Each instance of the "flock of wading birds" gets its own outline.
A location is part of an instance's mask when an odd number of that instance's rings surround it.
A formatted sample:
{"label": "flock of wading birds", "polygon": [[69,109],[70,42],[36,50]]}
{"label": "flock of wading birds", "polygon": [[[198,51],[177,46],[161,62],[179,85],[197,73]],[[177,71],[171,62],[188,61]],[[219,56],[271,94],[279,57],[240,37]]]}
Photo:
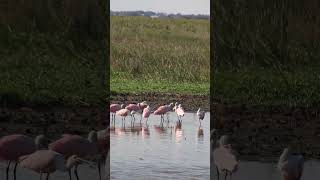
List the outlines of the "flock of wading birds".
{"label": "flock of wading birds", "polygon": [[[11,163],[15,163],[13,171],[14,180],[17,180],[16,173],[18,165],[23,168],[29,169],[40,174],[40,179],[42,179],[43,174],[46,174],[46,179],[49,180],[50,174],[58,170],[68,172],[69,180],[73,179],[71,171],[73,167],[75,178],[79,180],[78,171],[78,165],[83,164],[87,164],[91,167],[95,167],[97,165],[99,176],[99,180],[101,180],[101,165],[105,158],[105,178],[109,179],[110,172],[109,165],[110,156],[109,149],[109,138],[110,128],[98,131],[91,131],[88,136],[88,138],[84,138],[78,135],[70,134],[63,134],[60,139],[53,141],[42,135],[38,135],[34,140],[30,137],[20,134],[15,134],[1,137],[0,142],[0,160],[7,161],[6,176],[6,180],[9,180],[9,172]],[[110,104],[110,110],[112,117],[111,123],[115,121],[115,115],[121,116],[124,124],[126,116],[132,115],[132,125],[135,120],[134,114],[141,113],[143,117],[148,119],[151,113],[152,113],[150,107],[145,101],[137,104],[130,104],[127,106],[116,104]],[[182,122],[181,117],[184,117],[184,109],[176,103],[175,107],[172,103],[169,105],[160,106],[157,110],[153,112],[156,115],[161,115],[161,123],[164,123],[164,115],[173,110],[177,113],[178,119],[178,123]],[[199,118],[200,126],[205,114],[205,113],[199,109],[197,113]]]}
{"label": "flock of wading birds", "polygon": [[[109,148],[109,128],[103,130],[90,132],[87,139],[77,135],[67,134],[63,134],[61,138],[49,144],[49,139],[42,135],[38,135],[34,140],[28,136],[17,134],[2,137],[0,140],[0,160],[4,160],[8,162],[6,170],[6,180],[9,180],[9,175],[10,163],[15,162],[13,175],[16,180],[16,170],[18,165],[25,168],[38,172],[41,180],[43,174],[46,174],[46,179],[49,179],[50,174],[58,170],[68,172],[70,180],[72,179],[71,169],[74,168],[74,174],[77,180],[79,180],[77,169],[79,164],[87,164],[91,167],[96,167],[95,161],[97,162],[99,178],[101,180],[101,162],[105,159],[106,180],[108,179],[110,170],[108,165],[110,157]],[[229,136],[223,134],[216,143],[215,135],[217,131],[215,129],[211,131],[211,149],[213,149],[213,155],[211,161],[213,161],[216,168],[218,179],[221,173],[224,173],[225,179],[238,170],[238,153],[234,150]],[[303,169],[304,159],[302,155],[294,155],[290,146],[284,150],[279,159],[278,166],[284,180],[300,180]],[[125,125],[125,120],[128,115],[132,115],[131,124],[134,124],[136,112],[142,115],[140,122],[141,123],[142,117],[147,119],[146,124],[152,111],[149,105],[145,101],[137,104],[130,104],[126,106],[117,104],[110,104],[110,112],[112,116],[111,123],[115,123],[115,115],[122,116],[122,124]],[[157,108],[153,113],[155,115],[161,115],[160,123],[163,124],[164,120],[164,115],[173,110],[177,113],[178,119],[177,123],[182,123],[182,118],[184,115],[184,110],[181,105],[171,103],[168,105],[164,105]],[[198,108],[197,114],[201,127],[201,123],[206,113]]]}
{"label": "flock of wading birds", "polygon": [[[185,110],[177,101],[174,106],[172,102],[168,105],[163,105],[159,107],[154,111],[151,108],[147,103],[148,102],[144,101],[143,102],[135,104],[130,104],[126,106],[123,104],[111,104],[110,107],[110,112],[112,115],[111,122],[115,127],[115,123],[116,115],[122,117],[122,126],[125,126],[126,122],[126,117],[130,115],[131,117],[131,126],[133,126],[136,119],[135,114],[139,113],[141,116],[140,120],[140,124],[142,123],[142,119],[145,118],[146,120],[146,125],[148,125],[148,120],[151,114],[158,115],[160,115],[160,125],[163,125],[164,121],[165,121],[164,116],[167,115],[167,122],[169,123],[168,113],[172,111],[176,112],[178,119],[177,123],[180,124],[182,123],[182,118],[185,114]],[[197,114],[199,121],[201,127],[201,122],[204,118],[205,116],[205,112],[200,110],[202,109],[200,107],[197,112]]]}

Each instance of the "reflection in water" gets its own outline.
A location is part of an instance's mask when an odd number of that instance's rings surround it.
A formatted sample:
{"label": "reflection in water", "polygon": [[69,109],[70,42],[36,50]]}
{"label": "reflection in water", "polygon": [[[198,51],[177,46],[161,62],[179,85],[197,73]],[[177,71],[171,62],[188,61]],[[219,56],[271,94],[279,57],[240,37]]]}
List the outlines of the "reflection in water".
{"label": "reflection in water", "polygon": [[197,132],[198,138],[198,142],[201,142],[201,144],[204,140],[204,133],[202,128],[201,125],[198,129],[198,134]]}
{"label": "reflection in water", "polygon": [[195,114],[190,113],[186,113],[181,124],[177,123],[177,117],[175,113],[169,113],[170,122],[161,124],[158,116],[151,115],[148,122],[148,126],[144,123],[132,126],[128,123],[125,128],[121,126],[121,119],[117,116],[115,127],[110,136],[111,140],[111,179],[145,179],[146,176],[150,179],[210,179],[210,144],[210,127],[209,116],[207,116],[203,122],[202,126],[199,130],[199,124]]}
{"label": "reflection in water", "polygon": [[[252,161],[240,161],[239,164],[239,168],[237,172],[232,175],[232,180],[280,180],[281,178],[279,170],[277,168],[276,163],[278,162],[268,163],[264,163]],[[319,169],[320,165],[320,161],[313,160],[309,160],[304,163],[304,167],[303,172],[301,179],[302,180],[318,180],[320,176],[320,172]],[[217,174],[215,170],[215,166],[211,166],[211,180],[216,180],[217,178]],[[219,178],[222,179],[224,178]]]}

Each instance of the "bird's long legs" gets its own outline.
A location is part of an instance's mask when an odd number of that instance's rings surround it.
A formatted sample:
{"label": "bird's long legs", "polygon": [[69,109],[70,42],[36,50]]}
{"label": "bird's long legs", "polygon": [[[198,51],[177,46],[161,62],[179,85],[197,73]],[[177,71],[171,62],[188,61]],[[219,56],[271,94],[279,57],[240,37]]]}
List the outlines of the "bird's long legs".
{"label": "bird's long legs", "polygon": [[99,159],[98,162],[98,170],[99,176],[99,180],[101,180],[101,163]]}
{"label": "bird's long legs", "polygon": [[9,170],[11,162],[10,160],[6,169],[6,180],[9,180]]}
{"label": "bird's long legs", "polygon": [[79,180],[78,172],[77,171],[77,166],[78,168],[77,164],[74,169],[74,173],[76,177],[77,180]]}
{"label": "bird's long legs", "polygon": [[46,180],[49,180],[50,173],[47,173]]}
{"label": "bird's long legs", "polygon": [[72,180],[71,168],[70,170],[69,168],[68,172],[69,176],[69,180]]}
{"label": "bird's long legs", "polygon": [[219,167],[216,167],[217,177],[218,180],[219,180],[220,174],[218,168]]}
{"label": "bird's long legs", "polygon": [[18,163],[16,161],[14,168],[14,173],[13,171],[14,175],[14,180],[16,180],[16,171]]}

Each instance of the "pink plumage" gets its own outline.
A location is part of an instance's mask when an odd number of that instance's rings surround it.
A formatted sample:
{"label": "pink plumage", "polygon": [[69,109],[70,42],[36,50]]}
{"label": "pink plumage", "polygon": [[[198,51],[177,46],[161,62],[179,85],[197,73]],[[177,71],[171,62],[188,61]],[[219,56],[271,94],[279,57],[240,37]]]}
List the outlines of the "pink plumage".
{"label": "pink plumage", "polygon": [[184,116],[185,113],[183,108],[181,106],[177,108],[176,111],[177,115],[180,116]]}
{"label": "pink plumage", "polygon": [[128,116],[130,114],[130,110],[126,109],[122,109],[118,111],[117,110],[116,115],[121,116]]}
{"label": "pink plumage", "polygon": [[143,113],[143,118],[148,118],[150,116],[151,112],[150,108],[147,106],[148,107],[144,108]]}
{"label": "pink plumage", "polygon": [[36,151],[36,147],[35,143],[33,139],[27,136],[23,135],[15,134],[17,135],[11,135],[2,137],[0,140],[0,159],[4,160],[13,161],[17,161],[19,157],[25,155],[30,154]]}
{"label": "pink plumage", "polygon": [[134,111],[138,112],[140,109],[139,105],[135,104],[130,104],[124,108],[128,109],[130,111]]}
{"label": "pink plumage", "polygon": [[156,115],[162,115],[168,112],[169,111],[171,110],[167,107],[169,106],[163,105],[165,106],[161,106],[153,113]]}
{"label": "pink plumage", "polygon": [[65,163],[66,165],[66,161],[63,156],[63,155],[60,154],[50,150],[40,150],[33,153],[19,158],[20,162],[19,164],[21,167],[29,169],[39,173],[51,173],[56,171],[57,170],[65,171],[67,169]]}
{"label": "pink plumage", "polygon": [[121,109],[121,105],[117,104],[111,104],[110,107],[110,111],[111,113],[115,113]]}
{"label": "pink plumage", "polygon": [[110,141],[109,136],[110,138],[109,134],[109,130],[107,129],[103,129],[105,130],[101,130],[97,132],[98,144],[99,151],[102,155],[106,156],[109,151],[109,147]]}
{"label": "pink plumage", "polygon": [[80,136],[76,135],[66,135],[54,142],[49,145],[49,149],[64,155],[65,157],[69,157],[72,155],[76,155],[80,157],[85,157],[93,155],[95,155],[98,153],[98,149],[96,144],[92,143],[88,140]]}

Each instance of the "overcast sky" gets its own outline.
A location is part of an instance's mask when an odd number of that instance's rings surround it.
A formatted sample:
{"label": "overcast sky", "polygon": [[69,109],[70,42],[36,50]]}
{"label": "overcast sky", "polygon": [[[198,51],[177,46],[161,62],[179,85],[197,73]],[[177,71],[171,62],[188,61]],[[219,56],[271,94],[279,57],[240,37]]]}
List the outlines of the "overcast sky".
{"label": "overcast sky", "polygon": [[192,14],[205,14],[209,15],[210,13],[210,0],[110,0],[110,9],[113,11],[133,11],[137,10],[150,11],[158,12],[171,13]]}

